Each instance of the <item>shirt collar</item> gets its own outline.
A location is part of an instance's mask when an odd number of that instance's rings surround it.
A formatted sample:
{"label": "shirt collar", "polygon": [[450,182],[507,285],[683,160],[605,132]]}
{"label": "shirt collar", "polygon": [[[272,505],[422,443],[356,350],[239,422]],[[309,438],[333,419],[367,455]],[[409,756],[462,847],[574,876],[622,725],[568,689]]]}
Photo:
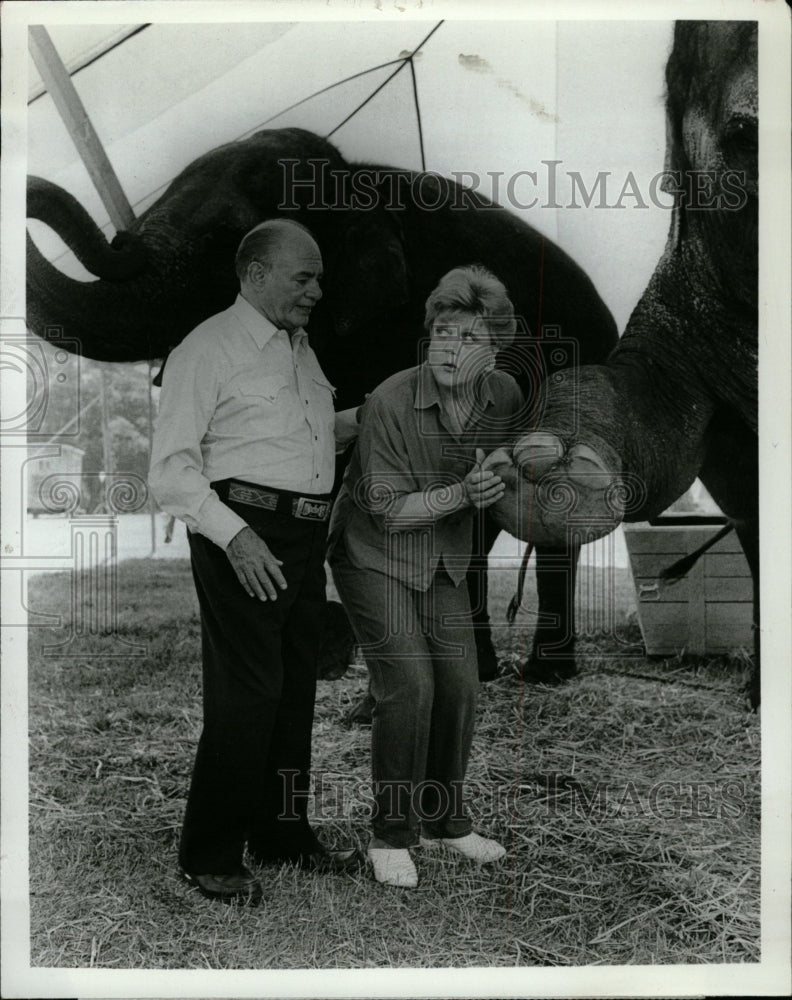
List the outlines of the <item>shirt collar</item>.
{"label": "shirt collar", "polygon": [[[428,364],[424,362],[419,366],[414,403],[414,409],[426,409],[435,404],[442,408],[442,402],[436,382]],[[476,387],[476,397],[483,403],[489,405],[494,404],[494,398],[492,390],[491,380],[488,373],[478,380]]]}
{"label": "shirt collar", "polygon": [[[258,349],[262,350],[271,339],[278,333],[285,332],[276,327],[273,323],[257,310],[239,293],[232,307],[232,312],[254,341]],[[306,336],[305,330],[299,329],[294,333],[294,345],[297,346]]]}

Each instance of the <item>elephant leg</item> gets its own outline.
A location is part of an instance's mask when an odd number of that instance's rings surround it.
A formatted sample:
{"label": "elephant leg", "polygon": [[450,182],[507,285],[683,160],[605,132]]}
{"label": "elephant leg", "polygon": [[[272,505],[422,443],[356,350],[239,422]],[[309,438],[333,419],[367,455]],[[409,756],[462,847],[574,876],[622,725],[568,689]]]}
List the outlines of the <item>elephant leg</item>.
{"label": "elephant leg", "polygon": [[755,433],[739,420],[728,414],[719,414],[719,419],[713,422],[709,431],[709,450],[700,473],[701,480],[720,508],[733,522],[752,575],[753,587],[754,665],[751,678],[746,686],[746,693],[752,709],[758,708],[760,695],[760,654],[759,549],[759,527],[758,498],[759,490],[758,449]]}
{"label": "elephant leg", "polygon": [[580,544],[573,544],[565,548],[536,547],[536,574],[538,597],[538,618],[530,657],[522,673],[523,680],[529,683],[561,684],[577,673],[575,657],[575,597],[576,577],[580,554]]}
{"label": "elephant leg", "polygon": [[474,519],[472,555],[467,577],[478,663],[478,673],[480,681],[490,681],[499,675],[499,664],[492,640],[491,626],[488,611],[488,555],[501,529],[483,512]]}
{"label": "elephant leg", "polygon": [[752,674],[747,686],[747,693],[752,709],[756,710],[760,703],[760,686],[761,674],[760,641],[761,634],[760,627],[759,574],[759,528],[758,519],[735,521],[735,528],[752,574],[753,584],[753,620],[752,624],[754,641],[754,661]]}
{"label": "elephant leg", "polygon": [[341,678],[354,658],[355,639],[352,628],[343,606],[338,601],[328,601],[325,629],[317,660],[317,678],[325,680],[333,680]]}
{"label": "elephant leg", "polygon": [[370,726],[372,722],[372,715],[374,704],[369,685],[364,693],[358,700],[343,716],[343,724],[348,727],[355,725]]}
{"label": "elephant leg", "polygon": [[[336,601],[328,601],[325,632],[317,661],[317,678],[324,680],[335,680],[343,677],[354,658],[356,640],[348,617],[342,605]],[[360,725],[370,725],[373,702],[368,689],[344,715],[343,722],[345,726]]]}
{"label": "elephant leg", "polygon": [[[354,658],[356,640],[350,622],[342,605],[336,601],[328,601],[325,631],[317,660],[317,678],[324,680],[335,680],[343,677]],[[373,702],[367,689],[361,697],[344,715],[343,722],[347,727],[356,724],[370,725]]]}

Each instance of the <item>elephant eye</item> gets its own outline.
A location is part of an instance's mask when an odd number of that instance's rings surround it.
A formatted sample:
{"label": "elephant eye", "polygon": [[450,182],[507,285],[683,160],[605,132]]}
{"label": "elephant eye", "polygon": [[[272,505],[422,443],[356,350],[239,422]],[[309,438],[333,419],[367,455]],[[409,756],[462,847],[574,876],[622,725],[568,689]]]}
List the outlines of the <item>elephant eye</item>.
{"label": "elephant eye", "polygon": [[755,119],[739,116],[731,119],[727,124],[724,131],[724,144],[737,152],[747,153],[758,150],[758,138],[757,123]]}

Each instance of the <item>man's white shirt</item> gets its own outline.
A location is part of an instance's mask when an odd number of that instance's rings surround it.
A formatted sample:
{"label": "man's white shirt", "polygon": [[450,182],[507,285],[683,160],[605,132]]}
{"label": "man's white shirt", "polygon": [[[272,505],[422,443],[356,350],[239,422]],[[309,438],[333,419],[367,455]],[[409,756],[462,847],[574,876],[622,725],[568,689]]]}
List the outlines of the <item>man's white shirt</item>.
{"label": "man's white shirt", "polygon": [[204,321],[169,355],[163,377],[149,479],[152,491],[161,507],[224,549],[247,522],[222,502],[209,483],[230,478],[310,495],[329,493],[333,484],[336,445],[343,446],[356,436],[355,409],[333,413],[334,388],[325,376],[303,330],[296,331],[290,340],[239,294],[232,307]]}

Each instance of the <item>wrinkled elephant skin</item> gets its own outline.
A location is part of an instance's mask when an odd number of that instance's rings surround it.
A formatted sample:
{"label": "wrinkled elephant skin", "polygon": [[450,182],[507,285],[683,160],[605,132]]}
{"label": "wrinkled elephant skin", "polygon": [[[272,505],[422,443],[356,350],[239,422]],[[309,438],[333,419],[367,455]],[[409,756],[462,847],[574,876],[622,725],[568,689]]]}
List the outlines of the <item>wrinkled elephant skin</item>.
{"label": "wrinkled elephant skin", "polygon": [[[757,135],[757,31],[755,22],[688,22],[676,24],[673,49],[666,69],[669,190],[676,195],[667,247],[617,346],[605,363],[560,373],[546,382],[534,426],[518,443],[514,455],[521,472],[536,489],[529,491],[530,526],[520,532],[558,545],[567,537],[572,522],[594,528],[610,520],[642,521],[659,515],[699,477],[725,514],[733,520],[754,578],[756,658],[758,668],[759,611],[757,250],[758,196]],[[542,483],[579,492],[579,501],[567,517],[549,517],[541,498]],[[709,186],[703,195],[690,196],[704,177]],[[514,508],[499,523],[517,526]],[[591,489],[582,484],[590,477],[603,483]],[[758,669],[751,700],[758,702]],[[609,490],[609,475],[619,482]]]}
{"label": "wrinkled elephant skin", "polygon": [[[725,512],[738,519],[756,517],[756,485],[751,460],[737,460],[737,448],[729,449],[723,438],[734,432],[742,443],[747,434],[755,454],[757,428],[756,25],[749,22],[678,22],[668,67],[669,165],[683,173],[711,170],[717,176],[707,209],[688,206],[682,192],[674,211],[673,223],[664,255],[623,336],[605,365],[564,372],[546,383],[536,428],[517,443],[515,457],[529,481],[559,475],[574,488],[578,470],[590,462],[621,479],[626,520],[642,520],[660,513],[687,489],[697,475],[711,480],[713,494]],[[719,210],[716,195],[728,177],[743,175],[740,207],[725,201]],[[601,491],[602,504],[583,504],[594,518],[616,513],[607,501],[607,490]],[[713,77],[720,82],[717,93],[708,89]],[[733,463],[724,452],[735,451]]]}

